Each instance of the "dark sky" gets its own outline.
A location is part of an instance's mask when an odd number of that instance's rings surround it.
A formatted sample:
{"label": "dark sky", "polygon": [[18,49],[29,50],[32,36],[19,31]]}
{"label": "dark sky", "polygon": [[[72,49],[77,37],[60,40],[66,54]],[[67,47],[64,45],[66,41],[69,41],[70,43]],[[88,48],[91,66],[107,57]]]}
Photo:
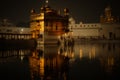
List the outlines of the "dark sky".
{"label": "dark sky", "polygon": [[[63,10],[63,8],[68,8],[70,12],[70,15],[74,17],[77,21],[90,22],[94,23],[95,22],[99,22],[99,16],[104,13],[104,8],[109,4],[111,5],[112,11],[112,15],[115,16],[120,16],[120,5],[119,0],[49,0],[49,5],[54,9],[58,9]],[[0,0],[0,19],[6,18],[10,20],[15,23],[23,21],[27,22],[29,21],[30,11],[33,7],[38,13],[39,11],[41,6],[44,5],[45,1],[46,0]]]}

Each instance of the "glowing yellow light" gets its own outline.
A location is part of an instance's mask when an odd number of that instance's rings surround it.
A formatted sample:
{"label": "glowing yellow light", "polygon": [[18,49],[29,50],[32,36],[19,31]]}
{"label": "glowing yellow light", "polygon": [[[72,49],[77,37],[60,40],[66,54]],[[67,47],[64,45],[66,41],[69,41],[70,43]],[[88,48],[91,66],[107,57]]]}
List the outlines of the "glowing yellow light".
{"label": "glowing yellow light", "polygon": [[81,48],[80,50],[80,54],[79,52],[80,58],[80,60],[83,56],[83,53]]}
{"label": "glowing yellow light", "polygon": [[89,53],[89,58],[92,59],[90,58],[95,58],[95,47],[93,47],[91,51]]}
{"label": "glowing yellow light", "polygon": [[60,54],[60,51],[58,51],[58,54]]}
{"label": "glowing yellow light", "polygon": [[48,0],[46,0],[46,4],[48,4]]}
{"label": "glowing yellow light", "polygon": [[44,58],[40,58],[40,75],[44,75]]}
{"label": "glowing yellow light", "polygon": [[72,59],[74,57],[74,53],[72,53],[71,55]]}

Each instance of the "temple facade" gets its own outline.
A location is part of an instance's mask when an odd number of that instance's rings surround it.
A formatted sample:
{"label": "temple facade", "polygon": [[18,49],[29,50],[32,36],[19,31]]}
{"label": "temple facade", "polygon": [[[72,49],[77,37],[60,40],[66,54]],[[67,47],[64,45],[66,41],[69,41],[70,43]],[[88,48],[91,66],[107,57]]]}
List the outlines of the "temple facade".
{"label": "temple facade", "polygon": [[54,10],[48,5],[48,1],[46,1],[46,3],[42,8],[41,6],[40,13],[36,13],[34,9],[31,10],[30,21],[30,29],[32,30],[30,30],[32,34],[32,38],[37,39],[38,41],[38,43],[42,44],[57,43],[61,36],[65,36],[63,35],[68,31],[69,11],[66,7],[63,11],[64,11],[64,13],[62,16],[59,11],[55,10]]}

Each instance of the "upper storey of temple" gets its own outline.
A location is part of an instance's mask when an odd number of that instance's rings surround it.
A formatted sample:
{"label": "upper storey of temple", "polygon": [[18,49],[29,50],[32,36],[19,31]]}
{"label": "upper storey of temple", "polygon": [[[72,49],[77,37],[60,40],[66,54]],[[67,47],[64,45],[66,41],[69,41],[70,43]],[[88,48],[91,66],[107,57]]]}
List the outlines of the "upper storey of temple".
{"label": "upper storey of temple", "polygon": [[46,0],[46,1],[45,5],[40,8],[40,13],[36,13],[34,9],[31,10],[30,21],[30,25],[31,31],[33,35],[33,38],[39,38],[38,34],[39,35],[44,35],[42,34],[47,35],[60,35],[65,34],[63,33],[70,31],[68,30],[69,16],[69,11],[66,7],[63,11],[65,13],[62,15],[59,10],[55,10],[51,8],[48,4],[48,0]]}
{"label": "upper storey of temple", "polygon": [[31,19],[33,19],[37,18],[38,19],[37,17],[41,17],[40,16],[45,18],[43,19],[48,19],[49,18],[54,19],[58,18],[56,19],[62,19],[68,17],[69,13],[69,11],[66,7],[63,11],[65,13],[63,15],[59,13],[61,12],[59,10],[55,10],[51,8],[48,4],[48,0],[46,0],[46,1],[45,5],[40,8],[40,13],[36,13],[34,8],[33,10],[32,8],[31,13]]}

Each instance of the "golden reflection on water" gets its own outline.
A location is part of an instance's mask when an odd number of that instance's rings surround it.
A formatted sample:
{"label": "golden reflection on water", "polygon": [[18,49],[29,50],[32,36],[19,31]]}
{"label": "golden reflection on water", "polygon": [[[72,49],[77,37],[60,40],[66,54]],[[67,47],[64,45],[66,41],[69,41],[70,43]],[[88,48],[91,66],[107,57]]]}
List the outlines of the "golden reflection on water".
{"label": "golden reflection on water", "polygon": [[95,47],[92,47],[90,51],[89,52],[89,59],[95,58],[95,53],[96,55],[95,51]]}
{"label": "golden reflection on water", "polygon": [[[29,57],[31,72],[32,76],[37,75],[39,75],[41,79],[52,79],[56,78],[55,75],[56,77],[57,75],[57,79],[61,79],[62,76],[64,78],[61,80],[66,80],[68,76],[67,77],[68,72],[69,72],[67,68],[68,68],[68,66],[72,65],[78,56],[81,61],[84,58],[88,58],[90,60],[98,60],[100,62],[101,68],[104,68],[106,72],[112,72],[112,69],[115,64],[115,57],[117,56],[118,58],[118,60],[120,56],[118,56],[116,55],[118,55],[119,51],[118,50],[115,54],[110,52],[113,51],[113,48],[110,47],[114,47],[109,45],[103,45],[105,46],[98,44],[100,45],[87,44],[86,45],[82,45],[66,46],[46,46],[42,47],[45,49],[37,50],[33,51],[32,53],[33,55]],[[120,47],[118,47],[117,46],[116,51],[117,49],[118,48],[120,48]],[[40,50],[44,50],[43,52]]]}
{"label": "golden reflection on water", "polygon": [[30,50],[28,49],[23,50],[25,49],[15,49],[17,50],[10,48],[10,49],[6,49],[0,50],[0,63],[5,63],[12,62],[16,62],[14,61],[21,59],[19,60],[23,61],[24,57],[30,53]]}
{"label": "golden reflection on water", "polygon": [[80,49],[80,55],[79,53],[80,56],[80,60],[83,56],[83,52],[82,49]]}
{"label": "golden reflection on water", "polygon": [[[40,78],[41,79],[45,80],[58,79],[67,80],[67,74],[69,73],[67,73],[69,62],[69,57],[73,57],[73,52],[70,50],[73,50],[68,48],[68,47],[64,49],[57,46],[53,46],[53,45],[51,46],[45,46],[43,47],[44,49],[35,50],[33,51],[31,56],[29,56],[29,61],[31,72],[31,76],[33,80],[34,80],[36,76]],[[40,50],[45,50],[44,52]]]}
{"label": "golden reflection on water", "polygon": [[[15,61],[15,59],[19,59],[22,61],[24,61],[24,59],[28,53],[31,54],[27,56],[28,58],[30,71],[31,77],[32,80],[36,80],[36,78],[42,80],[69,80],[70,76],[73,76],[68,74],[70,73],[72,67],[70,66],[75,66],[73,67],[80,66],[77,68],[79,72],[79,68],[83,65],[82,62],[85,58],[86,59],[91,62],[97,61],[98,65],[99,63],[100,68],[106,72],[106,74],[112,73],[114,68],[119,66],[118,62],[120,61],[120,48],[119,44],[76,44],[73,46],[66,46],[48,45],[43,45],[38,48],[31,50],[14,50],[12,49],[8,50],[4,50],[0,51],[0,64],[5,63],[12,61]],[[87,62],[88,61],[84,62],[87,63]],[[84,65],[87,66],[89,65]],[[75,74],[77,73],[72,73]],[[94,65],[93,63],[92,65]],[[75,64],[76,63],[78,64]],[[84,71],[84,68],[83,69]],[[94,71],[94,68],[93,69]]]}

